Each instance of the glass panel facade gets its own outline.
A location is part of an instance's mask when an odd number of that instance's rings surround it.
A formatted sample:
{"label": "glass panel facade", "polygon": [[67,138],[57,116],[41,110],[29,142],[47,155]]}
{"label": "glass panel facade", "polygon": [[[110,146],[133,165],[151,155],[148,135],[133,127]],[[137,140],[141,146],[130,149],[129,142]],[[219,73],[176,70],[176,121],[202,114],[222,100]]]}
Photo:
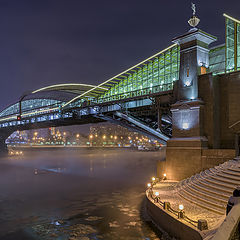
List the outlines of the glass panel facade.
{"label": "glass panel facade", "polygon": [[235,66],[234,65],[234,51],[235,53],[234,47],[235,25],[234,21],[230,20],[231,19],[226,18],[226,71],[229,72],[234,71]]}
{"label": "glass panel facade", "polygon": [[222,74],[226,72],[230,72],[238,70],[240,70],[240,25],[238,21],[237,20],[235,21],[231,18],[225,17],[226,23],[226,41],[225,46],[216,47],[216,48],[210,50],[209,56],[209,60],[210,64],[209,67],[209,71],[213,73],[213,75]]}
{"label": "glass panel facade", "polygon": [[149,94],[163,91],[172,90],[173,86],[173,82],[179,79],[179,69],[180,55],[179,46],[175,46],[170,49],[156,57],[152,59],[138,67],[116,78],[116,83],[111,88],[98,98],[98,103],[123,99],[137,96],[141,96]]}
{"label": "glass panel facade", "polygon": [[237,70],[240,70],[240,24],[237,24]]}
{"label": "glass panel facade", "polygon": [[226,72],[237,71],[235,70],[240,70],[240,23],[231,19],[227,18],[226,19]]}
{"label": "glass panel facade", "polygon": [[[22,101],[22,112],[32,111],[32,110],[36,109],[40,109],[44,107],[54,106],[58,106],[58,105],[63,102],[59,101],[50,99],[30,99],[32,100],[28,100]],[[0,117],[7,116],[20,113],[19,112],[19,103],[15,103],[17,104],[12,105],[1,112],[0,113]]]}
{"label": "glass panel facade", "polygon": [[221,46],[210,50],[209,55],[209,71],[213,73],[213,75],[221,74],[225,73],[225,64],[226,66],[225,57],[225,46]]}

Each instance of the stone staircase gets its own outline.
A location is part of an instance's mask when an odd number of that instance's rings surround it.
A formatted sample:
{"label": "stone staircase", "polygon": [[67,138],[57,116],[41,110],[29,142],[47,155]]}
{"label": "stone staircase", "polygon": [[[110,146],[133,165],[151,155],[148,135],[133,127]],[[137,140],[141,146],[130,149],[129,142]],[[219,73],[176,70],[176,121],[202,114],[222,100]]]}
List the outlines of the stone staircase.
{"label": "stone staircase", "polygon": [[177,193],[184,199],[201,207],[222,215],[226,214],[226,208],[227,202],[232,193],[236,186],[240,186],[240,158],[233,159],[213,168],[208,169],[197,174],[187,179],[183,180],[177,184],[176,189]]}

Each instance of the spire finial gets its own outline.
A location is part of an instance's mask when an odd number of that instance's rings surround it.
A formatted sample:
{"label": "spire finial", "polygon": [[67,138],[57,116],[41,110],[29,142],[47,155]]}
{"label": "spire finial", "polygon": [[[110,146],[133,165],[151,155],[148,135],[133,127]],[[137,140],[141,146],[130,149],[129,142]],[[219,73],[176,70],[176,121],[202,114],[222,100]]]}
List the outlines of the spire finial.
{"label": "spire finial", "polygon": [[195,16],[196,12],[196,4],[192,3],[191,2],[193,12],[193,16]]}
{"label": "spire finial", "polygon": [[194,28],[195,30],[195,27],[199,24],[200,20],[195,14],[196,14],[196,5],[193,3],[191,3],[191,7],[193,11],[193,15],[188,22],[190,26]]}

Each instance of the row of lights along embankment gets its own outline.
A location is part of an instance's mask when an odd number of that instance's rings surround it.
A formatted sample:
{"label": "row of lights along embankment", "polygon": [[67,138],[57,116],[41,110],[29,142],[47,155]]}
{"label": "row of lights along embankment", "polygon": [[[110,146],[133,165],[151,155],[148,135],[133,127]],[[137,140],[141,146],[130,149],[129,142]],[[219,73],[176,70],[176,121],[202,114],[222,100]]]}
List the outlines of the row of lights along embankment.
{"label": "row of lights along embankment", "polygon": [[[159,181],[160,183],[160,179],[155,177],[152,177],[151,181],[152,182],[147,184],[148,188],[151,192],[152,193],[153,193],[152,189],[154,185],[156,185]],[[178,218],[184,218],[185,212],[184,213],[184,208],[183,204],[180,204],[179,207]],[[159,192],[156,191],[154,194],[155,196],[154,200],[157,202],[160,202],[160,196]],[[170,203],[168,202],[164,202],[164,209],[168,209],[170,207]],[[163,175],[162,181],[167,180],[167,175],[165,172]]]}
{"label": "row of lights along embankment", "polygon": [[171,208],[170,202],[161,202],[160,195],[160,193],[156,191],[153,196],[153,186],[157,184],[158,182],[162,181],[167,180],[167,176],[165,172],[162,179],[156,178],[157,177],[152,177],[151,182],[147,184],[148,190],[148,196],[149,196],[153,199],[155,203],[158,203],[162,205],[164,210],[167,210],[173,213],[177,214],[178,219],[182,219],[186,220],[192,224],[197,224],[197,228],[202,231],[203,230],[208,230],[208,225],[206,220],[204,219],[200,219],[197,221],[195,221],[189,218],[185,215],[184,208],[183,204],[179,204],[178,208],[180,209],[177,211]]}

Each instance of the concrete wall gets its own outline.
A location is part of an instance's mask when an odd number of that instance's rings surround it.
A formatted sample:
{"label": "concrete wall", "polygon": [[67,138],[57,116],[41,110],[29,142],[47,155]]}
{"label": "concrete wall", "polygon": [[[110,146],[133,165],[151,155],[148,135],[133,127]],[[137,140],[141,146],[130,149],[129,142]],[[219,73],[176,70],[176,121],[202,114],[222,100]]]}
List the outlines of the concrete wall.
{"label": "concrete wall", "polygon": [[185,179],[193,175],[202,171],[220,164],[232,159],[235,157],[235,149],[203,149],[199,147],[178,147],[180,148],[175,147],[171,147],[169,144],[166,150],[166,157],[167,161],[162,162],[158,162],[157,173],[157,177],[162,177],[165,172],[168,179],[176,180],[180,180]]}
{"label": "concrete wall", "polygon": [[240,204],[238,204],[233,207],[223,222],[218,229],[216,233],[213,237],[212,240],[235,240],[240,239],[239,231],[240,213]]}
{"label": "concrete wall", "polygon": [[201,158],[202,164],[202,169],[200,170],[204,170],[215,166],[223,163],[226,161],[233,159],[235,156],[235,150],[233,149],[202,149],[202,154]]}
{"label": "concrete wall", "polygon": [[203,100],[204,104],[203,124],[204,128],[204,134],[208,139],[208,144],[209,148],[234,148],[234,133],[236,132],[240,133],[240,124],[237,125],[235,129],[228,128],[233,124],[240,120],[240,71],[212,77],[212,74],[207,74],[199,76],[198,86],[199,90],[199,97]]}
{"label": "concrete wall", "polygon": [[177,219],[170,215],[163,209],[157,206],[147,197],[147,211],[149,215],[155,224],[175,238],[182,240],[202,240],[202,237],[198,230],[186,225],[182,222],[177,220]]}
{"label": "concrete wall", "polygon": [[[228,93],[229,103],[229,126],[230,126],[238,121],[240,121],[240,72],[236,72],[234,73],[230,73],[229,76],[228,87],[229,95]],[[240,124],[238,124],[237,128],[234,129],[234,132],[236,132],[240,133]]]}
{"label": "concrete wall", "polygon": [[203,136],[206,136],[208,140],[208,147],[211,148],[219,148],[220,146],[220,123],[219,112],[220,108],[219,99],[219,85],[217,80],[212,77],[212,74],[207,74],[203,75],[199,75],[199,97],[203,100],[204,104],[203,113]]}

